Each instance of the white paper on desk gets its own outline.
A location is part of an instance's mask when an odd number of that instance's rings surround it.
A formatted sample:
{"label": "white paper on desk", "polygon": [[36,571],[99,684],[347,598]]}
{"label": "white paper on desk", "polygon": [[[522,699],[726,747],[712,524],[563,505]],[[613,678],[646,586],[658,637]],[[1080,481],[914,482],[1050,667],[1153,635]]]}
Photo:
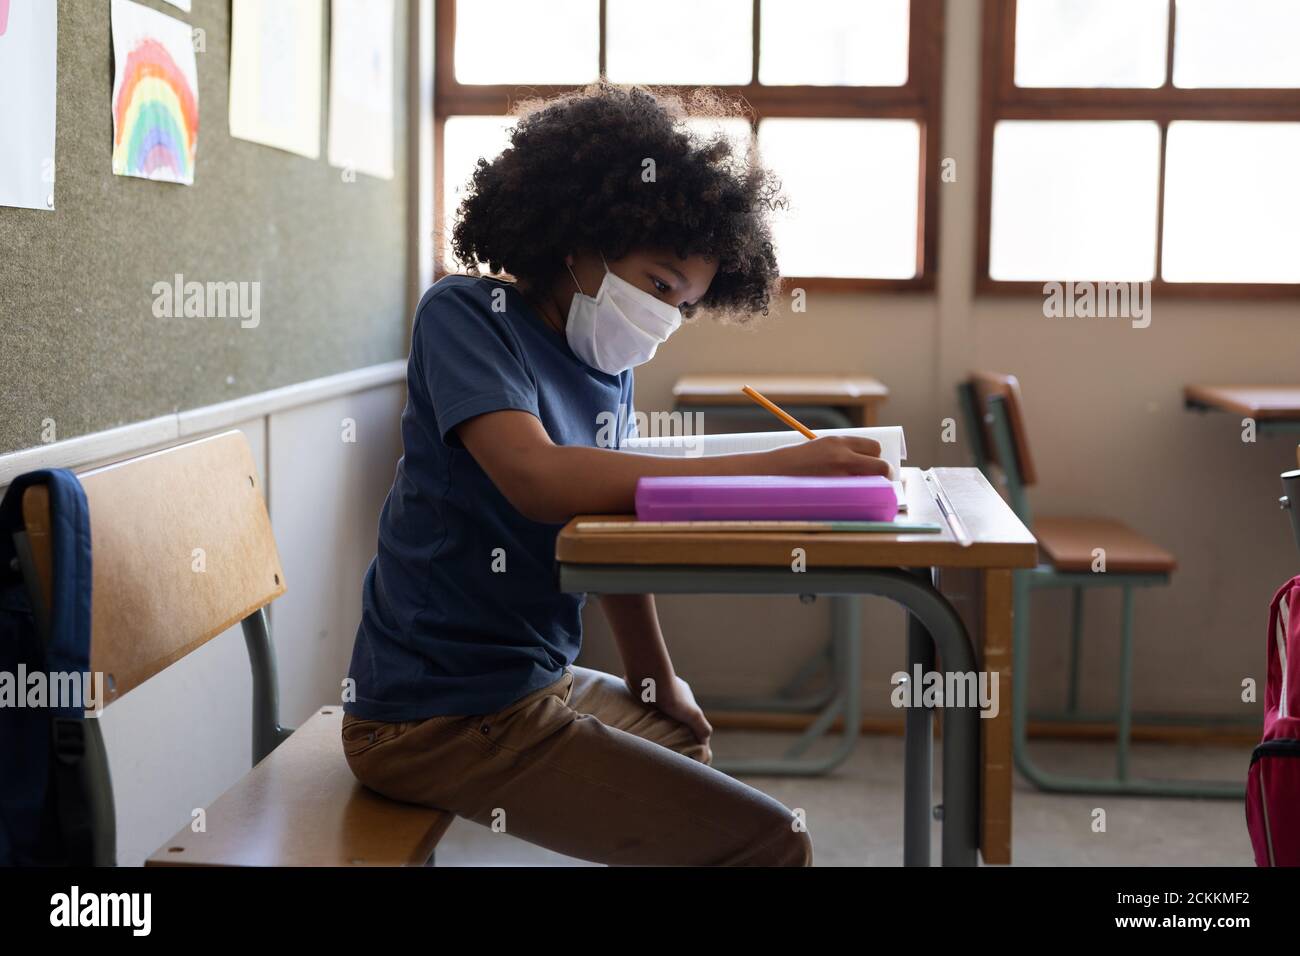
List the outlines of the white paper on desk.
{"label": "white paper on desk", "polygon": [[56,119],[56,82],[57,5],[43,0],[0,0],[0,176],[0,205],[43,210],[53,210]]}
{"label": "white paper on desk", "polygon": [[[736,454],[767,451],[807,441],[799,432],[791,430],[734,433],[711,435],[692,435],[626,439],[620,449],[627,452],[674,457],[691,457]],[[900,426],[867,427],[813,430],[818,437],[833,436],[853,436],[873,439],[881,445],[880,457],[888,462],[901,476],[901,463],[907,456],[904,434]],[[901,480],[893,482],[901,510],[906,510],[906,501]]]}
{"label": "white paper on desk", "polygon": [[229,95],[229,127],[231,136],[270,146],[315,159],[319,157],[323,10],[322,0],[233,0],[231,10],[231,39]]}

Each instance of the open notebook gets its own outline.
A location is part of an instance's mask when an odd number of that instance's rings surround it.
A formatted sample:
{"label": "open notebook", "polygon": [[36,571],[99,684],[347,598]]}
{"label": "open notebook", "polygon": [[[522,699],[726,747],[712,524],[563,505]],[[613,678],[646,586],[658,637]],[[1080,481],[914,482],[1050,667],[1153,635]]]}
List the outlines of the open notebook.
{"label": "open notebook", "polygon": [[[766,451],[807,441],[799,432],[784,429],[775,431],[734,433],[711,435],[692,435],[657,438],[631,438],[623,443],[621,450],[634,453],[680,457],[724,455]],[[814,430],[818,437],[844,435],[872,438],[881,445],[881,457],[892,465],[897,475],[901,476],[901,462],[907,457],[903,429],[899,426],[870,427]],[[907,510],[902,480],[893,482],[901,511]]]}

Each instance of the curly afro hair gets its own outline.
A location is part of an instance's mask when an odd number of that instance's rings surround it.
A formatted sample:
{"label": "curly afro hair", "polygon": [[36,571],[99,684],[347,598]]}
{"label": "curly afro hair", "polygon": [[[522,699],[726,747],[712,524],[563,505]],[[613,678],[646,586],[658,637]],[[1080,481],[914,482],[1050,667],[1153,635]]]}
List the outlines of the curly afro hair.
{"label": "curly afro hair", "polygon": [[[539,288],[553,282],[564,269],[563,257],[574,251],[598,251],[613,260],[637,248],[666,248],[684,257],[697,254],[717,260],[719,268],[705,296],[682,312],[689,315],[699,308],[741,321],[767,311],[780,283],[767,212],[784,205],[778,181],[750,155],[737,155],[721,131],[705,137],[686,125],[691,116],[747,116],[747,106],[706,90],[695,91],[684,102],[679,96],[638,86],[621,86],[603,82],[551,99],[521,104],[520,118],[503,153],[493,161],[479,159],[453,227],[451,247],[455,258],[474,275],[480,262]],[[653,159],[653,178],[645,173]]]}

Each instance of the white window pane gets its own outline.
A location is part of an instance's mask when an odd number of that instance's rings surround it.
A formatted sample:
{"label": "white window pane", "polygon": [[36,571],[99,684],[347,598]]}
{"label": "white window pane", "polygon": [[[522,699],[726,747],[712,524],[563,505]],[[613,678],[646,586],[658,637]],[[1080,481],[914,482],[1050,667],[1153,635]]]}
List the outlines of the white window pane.
{"label": "white window pane", "polygon": [[608,79],[614,82],[674,84],[715,84],[738,85],[748,83],[752,76],[752,0],[658,0],[653,4],[640,0],[607,0],[606,53]]}
{"label": "white window pane", "polygon": [[781,273],[792,276],[911,278],[917,273],[918,201],[920,134],[918,123],[906,120],[773,119],[759,124],[759,150],[763,162],[779,177],[790,206],[773,214],[773,229]]}
{"label": "white window pane", "polygon": [[995,280],[1062,281],[1145,281],[1154,277],[1156,245],[1160,136],[1156,123],[1131,121],[1003,121],[996,125],[994,135],[990,254],[990,275]]}
{"label": "white window pane", "polygon": [[438,245],[441,260],[449,267],[453,265],[449,260],[451,232],[457,209],[465,195],[467,186],[479,158],[491,160],[500,154],[508,144],[508,136],[518,120],[513,116],[457,116],[446,119],[444,127],[442,165],[443,177],[444,219]]}
{"label": "white window pane", "polygon": [[1287,172],[1300,152],[1300,123],[1171,122],[1167,142],[1162,278],[1175,282],[1300,282],[1300,179]]}
{"label": "white window pane", "polygon": [[759,82],[770,85],[829,85],[898,86],[906,84],[908,78],[909,0],[762,0]]}
{"label": "white window pane", "polygon": [[599,59],[599,0],[456,0],[455,73],[458,81],[467,84],[555,83],[583,83],[597,80]]}
{"label": "white window pane", "polygon": [[1239,87],[1292,88],[1300,85],[1300,0],[1177,0],[1173,84],[1180,87],[1234,88]]}
{"label": "white window pane", "polygon": [[1163,85],[1165,76],[1168,21],[1168,0],[1018,0],[1016,7],[1015,63],[1014,74],[1016,85],[1024,87],[1058,87],[1155,88]]}

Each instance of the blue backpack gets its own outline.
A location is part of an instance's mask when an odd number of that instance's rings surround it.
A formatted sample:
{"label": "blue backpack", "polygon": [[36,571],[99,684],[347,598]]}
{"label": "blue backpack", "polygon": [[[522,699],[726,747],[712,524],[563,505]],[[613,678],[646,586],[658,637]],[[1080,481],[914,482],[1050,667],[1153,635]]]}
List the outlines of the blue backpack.
{"label": "blue backpack", "polygon": [[[87,500],[74,473],[61,469],[31,472],[15,479],[0,505],[0,671],[16,698],[0,707],[0,866],[93,864],[95,837],[89,789],[86,784],[87,723],[80,708],[15,706],[26,689],[17,683],[20,667],[27,673],[84,673],[89,672],[92,578],[90,525]],[[53,590],[49,618],[31,601],[23,569],[34,578],[20,503],[25,488],[42,484],[47,487],[50,506],[50,540],[53,563]]]}

